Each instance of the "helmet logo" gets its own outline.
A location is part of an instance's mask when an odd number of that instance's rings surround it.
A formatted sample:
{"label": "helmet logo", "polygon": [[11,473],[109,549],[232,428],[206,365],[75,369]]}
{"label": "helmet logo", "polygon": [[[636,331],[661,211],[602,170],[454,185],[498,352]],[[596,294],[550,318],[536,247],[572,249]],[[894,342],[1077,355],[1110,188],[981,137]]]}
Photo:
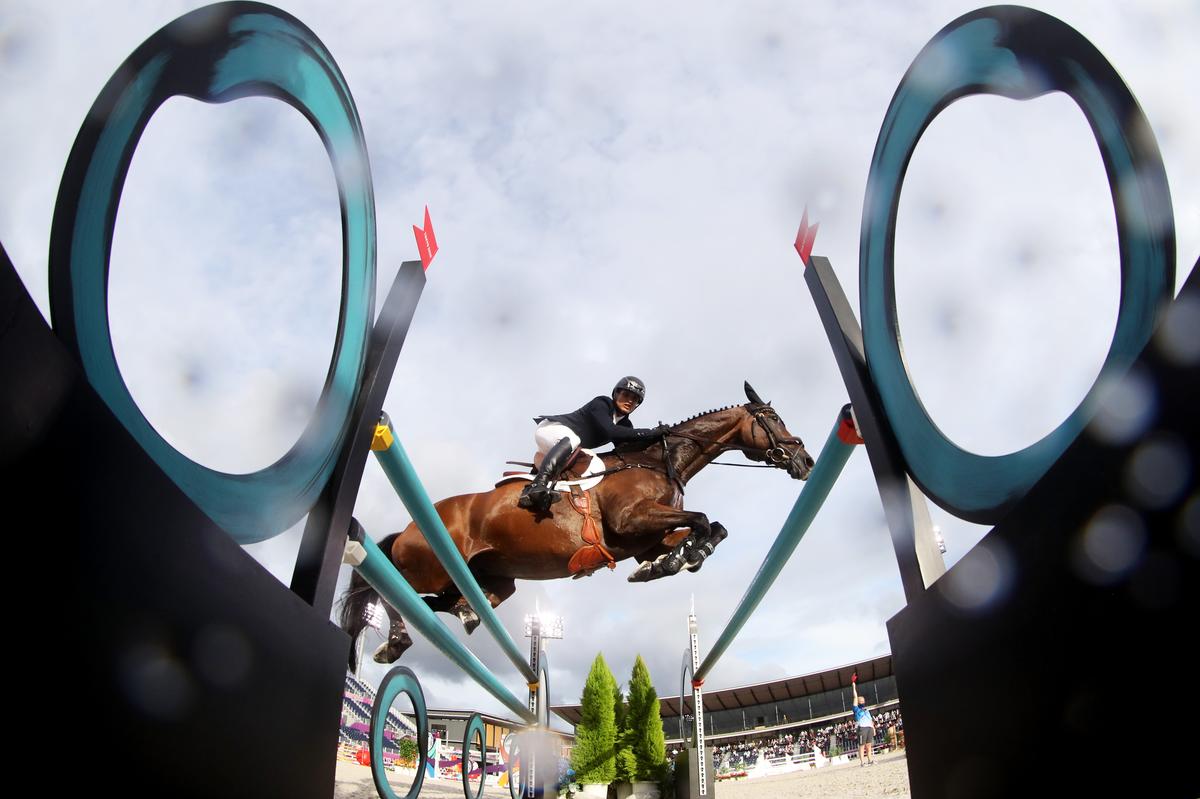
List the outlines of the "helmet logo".
{"label": "helmet logo", "polygon": [[635,377],[631,376],[625,376],[616,385],[613,390],[613,396],[614,400],[618,391],[627,391],[635,395],[639,404],[645,398],[645,390],[644,383]]}

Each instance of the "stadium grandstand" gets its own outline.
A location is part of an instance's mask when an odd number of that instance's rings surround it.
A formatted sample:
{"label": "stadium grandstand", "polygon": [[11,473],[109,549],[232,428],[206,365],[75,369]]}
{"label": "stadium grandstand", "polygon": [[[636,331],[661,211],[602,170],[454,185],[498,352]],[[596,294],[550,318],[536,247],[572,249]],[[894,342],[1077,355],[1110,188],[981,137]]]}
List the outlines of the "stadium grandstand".
{"label": "stadium grandstand", "polygon": [[[370,685],[348,673],[345,679],[337,758],[354,762],[358,761],[360,751],[369,748],[369,740],[371,709],[374,703],[375,691]],[[411,718],[390,709],[384,734],[384,758],[389,761],[400,759],[400,741],[406,738],[415,742],[417,733],[415,724]]]}
{"label": "stadium grandstand", "polygon": [[[856,757],[857,737],[851,706],[853,698],[851,676],[858,673],[858,693],[867,698],[867,706],[876,722],[875,746],[880,750],[903,747],[904,739],[899,698],[890,653],[867,661],[841,666],[806,675],[728,689],[706,689],[704,693],[705,736],[714,753],[714,762],[719,775],[776,773],[806,766],[819,766],[831,760]],[[693,710],[690,691],[681,706],[679,695],[659,697],[668,755],[675,753],[684,746],[681,729],[690,730]],[[580,705],[553,706],[551,710],[574,727],[580,721]]]}
{"label": "stadium grandstand", "polygon": [[[347,673],[345,680],[338,749],[338,760],[362,763],[364,754],[369,748],[370,716],[377,692],[369,684],[354,675]],[[473,711],[428,709],[429,732],[443,743],[443,756],[456,758],[460,756],[465,729]],[[388,764],[410,760],[408,756],[402,756],[402,741],[416,742],[417,730],[413,716],[392,709],[388,713],[384,737],[384,757]],[[481,713],[490,767],[500,763],[498,753],[507,734],[527,729],[525,723]],[[573,735],[551,730],[558,737],[563,748],[569,748]]]}

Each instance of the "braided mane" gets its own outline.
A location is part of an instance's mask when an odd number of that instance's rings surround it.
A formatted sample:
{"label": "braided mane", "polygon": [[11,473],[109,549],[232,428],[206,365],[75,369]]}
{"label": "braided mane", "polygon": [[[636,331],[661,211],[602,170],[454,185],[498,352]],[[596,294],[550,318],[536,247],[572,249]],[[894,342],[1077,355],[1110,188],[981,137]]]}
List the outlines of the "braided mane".
{"label": "braided mane", "polygon": [[733,405],[722,407],[695,414],[671,426],[672,427],[676,427],[687,422],[712,414],[732,409],[746,404],[748,403],[738,403]]}
{"label": "braided mane", "polygon": [[[689,417],[680,422],[669,426],[673,431],[688,423],[708,416],[749,405],[753,405],[756,403],[739,403],[702,412]],[[614,447],[614,451],[625,453],[643,451],[652,446],[661,443],[658,438],[651,438],[644,441],[635,441],[625,442]]]}

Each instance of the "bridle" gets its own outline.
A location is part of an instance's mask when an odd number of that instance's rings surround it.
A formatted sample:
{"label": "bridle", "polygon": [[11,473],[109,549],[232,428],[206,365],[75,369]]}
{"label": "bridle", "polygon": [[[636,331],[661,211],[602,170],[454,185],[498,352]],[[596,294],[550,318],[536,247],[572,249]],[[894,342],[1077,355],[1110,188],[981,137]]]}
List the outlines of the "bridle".
{"label": "bridle", "polygon": [[801,438],[793,437],[781,440],[777,438],[771,427],[764,421],[764,417],[772,419],[782,424],[782,421],[776,412],[770,407],[764,407],[752,413],[754,420],[765,432],[770,443],[770,447],[765,450],[764,455],[767,462],[778,468],[786,468],[795,456],[788,453],[783,444],[787,443],[796,445],[803,450],[803,444]]}

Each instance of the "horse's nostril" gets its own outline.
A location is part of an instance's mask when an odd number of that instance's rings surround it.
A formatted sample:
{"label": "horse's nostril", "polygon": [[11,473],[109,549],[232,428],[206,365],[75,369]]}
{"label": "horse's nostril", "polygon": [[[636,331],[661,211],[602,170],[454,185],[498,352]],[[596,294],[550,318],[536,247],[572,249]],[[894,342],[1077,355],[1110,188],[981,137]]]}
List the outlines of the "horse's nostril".
{"label": "horse's nostril", "polygon": [[815,463],[814,459],[810,456],[806,456],[804,460],[806,467],[810,469],[814,467]]}

